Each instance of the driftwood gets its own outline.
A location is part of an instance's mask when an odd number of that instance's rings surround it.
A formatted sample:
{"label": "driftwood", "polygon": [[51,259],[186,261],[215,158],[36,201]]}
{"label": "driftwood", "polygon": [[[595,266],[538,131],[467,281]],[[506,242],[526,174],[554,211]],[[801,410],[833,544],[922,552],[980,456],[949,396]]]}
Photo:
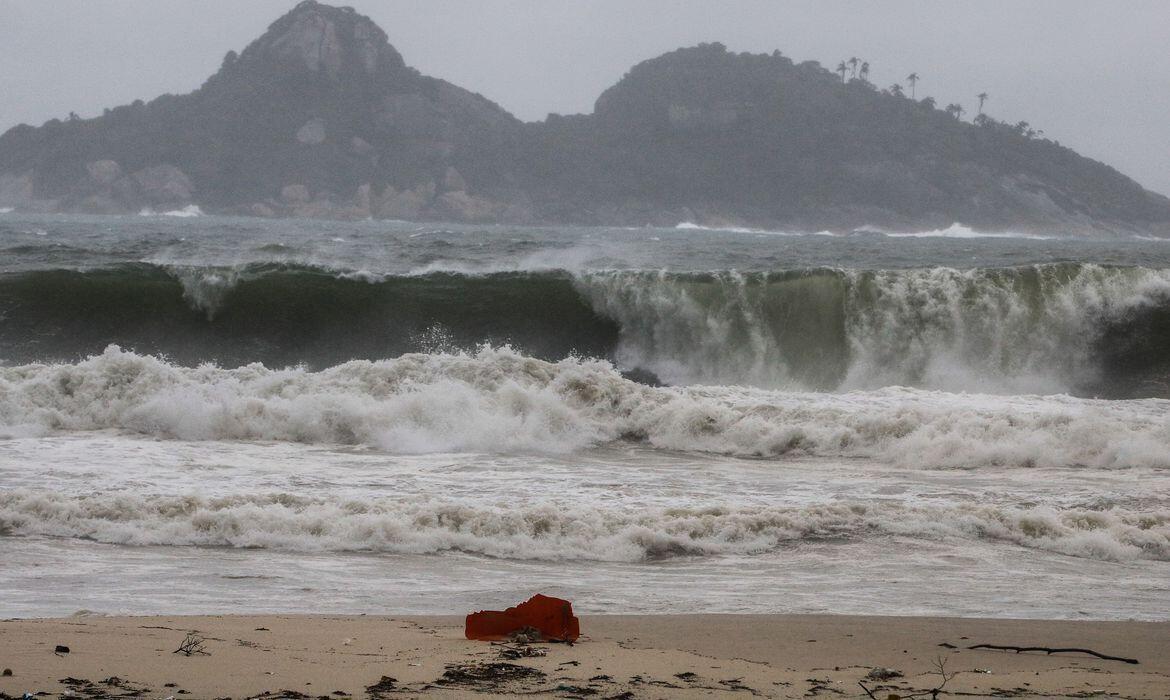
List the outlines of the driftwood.
{"label": "driftwood", "polygon": [[[933,673],[939,675],[941,680],[937,686],[932,689],[905,694],[901,693],[893,694],[905,700],[929,697],[936,700],[948,682],[958,675],[957,672],[947,672],[946,667],[947,661],[944,657],[940,656],[935,659],[934,665],[935,669]],[[862,681],[858,681],[858,684],[871,700],[878,700],[873,691]]]}
{"label": "driftwood", "polygon": [[191,656],[195,654],[205,655],[209,655],[204,646],[204,639],[194,633],[188,633],[178,648],[171,653],[180,653],[186,656]]}
{"label": "driftwood", "polygon": [[1030,651],[1042,651],[1050,655],[1054,653],[1084,653],[1105,660],[1118,661],[1130,664],[1140,664],[1137,659],[1106,655],[1089,649],[1081,648],[1052,648],[1048,647],[983,644],[968,646],[968,649],[987,649],[1007,651],[1014,651],[1018,653]]}

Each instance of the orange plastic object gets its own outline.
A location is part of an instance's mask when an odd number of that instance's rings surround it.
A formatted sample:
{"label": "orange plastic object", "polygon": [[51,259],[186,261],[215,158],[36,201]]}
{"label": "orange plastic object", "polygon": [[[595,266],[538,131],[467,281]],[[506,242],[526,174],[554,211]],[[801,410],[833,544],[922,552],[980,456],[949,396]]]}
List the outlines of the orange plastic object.
{"label": "orange plastic object", "polygon": [[578,618],[573,615],[571,602],[561,599],[537,594],[527,601],[503,611],[479,611],[466,616],[465,635],[467,639],[487,641],[506,641],[510,634],[528,628],[539,630],[545,641],[576,641],[580,635]]}

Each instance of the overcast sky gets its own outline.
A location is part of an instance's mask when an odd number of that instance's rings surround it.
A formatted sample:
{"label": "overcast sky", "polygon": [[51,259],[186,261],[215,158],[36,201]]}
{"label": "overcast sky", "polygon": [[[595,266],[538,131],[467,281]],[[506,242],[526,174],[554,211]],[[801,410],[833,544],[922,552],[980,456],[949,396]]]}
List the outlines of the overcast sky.
{"label": "overcast sky", "polygon": [[[548,113],[589,112],[597,96],[635,63],[683,45],[719,40],[735,51],[769,52],[777,48],[795,60],[818,60],[830,67],[852,55],[870,61],[872,81],[884,87],[914,71],[922,75],[918,96],[933,95],[940,103],[961,102],[973,114],[977,92],[989,92],[988,113],[1009,121],[1024,120],[1084,154],[1111,164],[1150,188],[1170,195],[1170,0],[1089,1],[1085,0],[917,0],[873,2],[758,0],[353,0],[349,4],[376,20],[411,66],[487,96],[525,120],[541,119]],[[240,49],[296,3],[287,0],[0,0],[0,131],[22,122],[36,124],[74,111],[85,117],[138,98],[191,91],[217,69],[226,50]]]}

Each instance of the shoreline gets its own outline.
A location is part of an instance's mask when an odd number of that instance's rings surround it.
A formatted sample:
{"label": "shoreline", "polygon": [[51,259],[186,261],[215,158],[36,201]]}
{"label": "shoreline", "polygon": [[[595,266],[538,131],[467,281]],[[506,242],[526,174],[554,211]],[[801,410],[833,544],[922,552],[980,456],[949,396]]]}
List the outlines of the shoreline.
{"label": "shoreline", "polygon": [[[116,617],[95,616],[0,620],[0,666],[14,673],[0,678],[0,693],[19,698],[26,692],[78,697],[271,698],[489,697],[521,693],[538,697],[652,698],[663,697],[866,697],[859,680],[878,698],[928,691],[940,684],[936,663],[941,658],[950,677],[943,693],[980,697],[1079,697],[1166,698],[1170,690],[1170,622],[1032,620],[834,615],[581,615],[582,639],[576,644],[499,645],[463,639],[462,616],[264,615]],[[1043,654],[966,648],[978,644],[1084,648],[1141,662],[1136,665],[1075,653]],[[174,653],[190,631],[201,639],[206,655]],[[872,670],[886,668],[903,675],[884,679],[869,677]],[[68,646],[69,653],[53,653],[57,645]]]}

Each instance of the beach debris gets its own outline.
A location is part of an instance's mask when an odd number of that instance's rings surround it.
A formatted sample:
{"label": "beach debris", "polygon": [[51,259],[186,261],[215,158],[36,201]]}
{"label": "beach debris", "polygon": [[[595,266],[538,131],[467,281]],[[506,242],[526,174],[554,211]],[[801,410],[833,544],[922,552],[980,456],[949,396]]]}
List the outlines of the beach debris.
{"label": "beach debris", "polygon": [[[366,691],[369,698],[373,700],[378,700],[383,697],[385,693],[393,693],[398,691],[397,683],[397,679],[392,677],[383,675],[376,683],[366,687]],[[346,695],[340,691],[335,691],[334,695]]]}
{"label": "beach debris", "polygon": [[[86,679],[70,677],[59,679],[59,683],[66,687],[66,695],[93,699],[119,697],[142,697],[149,689],[134,685],[116,676],[111,676],[95,683]],[[117,689],[125,692],[117,695],[111,694],[111,689]]]}
{"label": "beach debris", "polygon": [[547,656],[547,649],[534,647],[525,644],[515,645],[502,644],[499,654],[499,658],[506,660],[513,660],[521,658],[530,658]]}
{"label": "beach debris", "polygon": [[[734,679],[719,680],[718,684],[729,690],[736,691],[743,691],[751,693],[753,695],[758,695],[758,693],[752,688],[744,684],[742,678],[732,678]],[[830,688],[825,688],[834,692],[840,692]]]}
{"label": "beach debris", "polygon": [[944,642],[937,645],[938,646],[943,648],[952,649],[957,649],[956,645],[951,644],[947,642]]}
{"label": "beach debris", "polygon": [[70,647],[63,645],[56,645],[54,651],[55,654],[66,654],[70,653]]}
{"label": "beach debris", "polygon": [[832,680],[827,678],[823,679],[809,678],[805,681],[811,685],[804,695],[809,696],[816,696],[823,692],[827,692],[840,695],[845,694],[840,690],[832,687]]}
{"label": "beach debris", "polygon": [[539,629],[531,626],[526,626],[521,629],[510,632],[507,636],[508,640],[520,644],[527,644],[542,641],[543,635]]}
{"label": "beach debris", "polygon": [[1084,653],[1105,660],[1117,661],[1135,665],[1140,663],[1137,659],[1108,655],[1084,648],[1056,648],[1037,646],[1026,646],[983,644],[979,644],[966,647],[970,649],[986,649],[1008,651],[1015,651],[1017,654],[1030,651],[1042,651],[1049,655],[1056,653]]}
{"label": "beach debris", "polygon": [[13,676],[13,672],[11,668],[5,668],[0,672],[0,676],[7,677]]}
{"label": "beach debris", "polygon": [[189,657],[196,654],[205,655],[209,655],[204,646],[204,639],[193,632],[188,632],[186,636],[177,649],[171,653],[180,653]]}
{"label": "beach debris", "polygon": [[571,602],[562,599],[536,594],[527,601],[503,611],[480,611],[468,615],[465,624],[465,635],[467,639],[486,641],[512,641],[522,643],[545,641],[574,642],[580,635],[578,618],[573,615]]}
{"label": "beach debris", "polygon": [[434,682],[438,685],[473,687],[492,689],[504,684],[516,681],[542,681],[547,677],[542,671],[530,667],[504,662],[495,662],[491,663],[449,664],[441,677]]}
{"label": "beach debris", "polygon": [[869,671],[866,677],[871,680],[883,681],[903,677],[904,674],[900,671],[893,669],[881,667],[876,667]]}
{"label": "beach debris", "polygon": [[689,672],[676,673],[673,677],[689,682],[694,681],[698,678],[697,674],[687,671]]}
{"label": "beach debris", "polygon": [[[936,700],[950,680],[957,676],[958,672],[948,672],[946,668],[947,659],[941,656],[935,658],[933,674],[937,674],[940,679],[939,683],[933,688],[924,691],[911,693],[904,695],[893,693],[888,694],[885,700],[903,700],[903,698],[920,698],[929,697]],[[879,700],[873,691],[879,688],[870,689],[863,680],[857,683],[871,700]]]}
{"label": "beach debris", "polygon": [[564,684],[559,684],[554,690],[554,692],[564,693],[568,693],[574,696],[584,696],[595,695],[600,692],[596,689],[583,686],[579,686]]}

